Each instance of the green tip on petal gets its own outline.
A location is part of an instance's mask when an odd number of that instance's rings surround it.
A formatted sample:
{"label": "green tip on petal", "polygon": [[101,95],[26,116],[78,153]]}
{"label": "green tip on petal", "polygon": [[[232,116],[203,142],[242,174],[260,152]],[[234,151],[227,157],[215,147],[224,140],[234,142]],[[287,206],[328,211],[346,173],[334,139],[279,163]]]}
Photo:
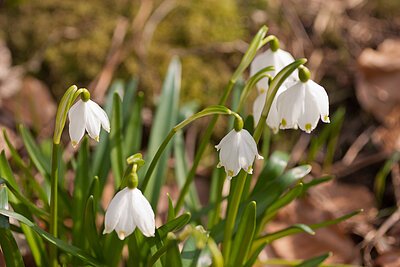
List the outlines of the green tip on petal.
{"label": "green tip on petal", "polygon": [[78,142],[77,141],[73,141],[71,142],[73,147],[75,148],[77,146]]}
{"label": "green tip on petal", "polygon": [[252,166],[249,166],[246,171],[247,173],[252,174],[253,172]]}
{"label": "green tip on petal", "polygon": [[325,115],[323,118],[323,122],[328,123],[330,123],[330,119],[328,115]]}
{"label": "green tip on petal", "polygon": [[228,174],[229,177],[233,177],[234,173],[232,170],[228,170],[227,174]]}
{"label": "green tip on petal", "polygon": [[99,142],[99,136],[97,136],[93,139],[98,142]]}
{"label": "green tip on petal", "polygon": [[283,127],[286,127],[287,123],[285,119],[282,119],[281,124]]}
{"label": "green tip on petal", "polygon": [[311,133],[311,131],[312,125],[309,123],[308,122],[305,126],[305,129],[307,133]]}

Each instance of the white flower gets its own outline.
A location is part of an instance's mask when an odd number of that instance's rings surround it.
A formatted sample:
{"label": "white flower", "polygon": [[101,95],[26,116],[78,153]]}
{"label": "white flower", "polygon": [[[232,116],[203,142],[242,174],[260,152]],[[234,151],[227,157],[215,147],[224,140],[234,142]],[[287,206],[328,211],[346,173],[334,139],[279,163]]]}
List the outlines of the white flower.
{"label": "white flower", "polygon": [[324,88],[311,80],[306,81],[308,82],[303,82],[299,81],[280,94],[277,100],[277,109],[281,123],[280,127],[281,129],[296,128],[298,127],[309,134],[317,125],[319,118],[325,123],[329,123],[329,101],[328,96]]}
{"label": "white flower", "polygon": [[101,126],[108,132],[110,131],[110,123],[107,115],[105,111],[96,103],[90,100],[86,101],[79,100],[71,107],[68,113],[69,121],[70,121],[69,128],[69,132],[73,147],[77,145],[82,138],[86,130],[91,138],[96,139],[94,140],[99,141],[100,130]]}
{"label": "white flower", "polygon": [[115,195],[108,207],[105,216],[105,228],[103,234],[110,233],[114,230],[116,231],[119,238],[123,240],[133,232],[137,226],[146,237],[154,236],[155,232],[155,216],[151,206],[140,190],[136,188],[132,189],[126,187]]}
{"label": "white flower", "polygon": [[[266,120],[267,125],[271,128],[274,133],[278,133],[280,124],[280,119],[278,115],[277,106],[277,99],[280,94],[286,90],[286,86],[282,85],[278,90],[276,95],[272,102],[271,107]],[[266,92],[264,92],[259,95],[254,102],[253,107],[253,111],[254,121],[255,125],[257,125],[261,116],[262,111],[264,107],[266,98]]]}
{"label": "white flower", "polygon": [[257,146],[253,138],[247,130],[243,129],[239,131],[233,129],[224,137],[216,147],[217,151],[221,151],[219,156],[220,160],[218,167],[224,167],[229,180],[230,179],[238,174],[241,168],[245,171],[250,174],[252,173],[252,166],[255,158],[260,159],[264,158],[258,154]]}
{"label": "white flower", "polygon": [[[250,69],[250,76],[252,76],[262,69],[269,66],[273,66],[274,70],[268,73],[273,76],[274,76],[286,66],[295,61],[293,57],[290,53],[280,49],[273,51],[269,48],[268,50],[256,56],[251,64]],[[269,86],[268,83],[268,78],[264,78],[257,83],[257,87],[260,93],[262,93],[267,90]],[[286,80],[288,81],[292,80],[297,80],[297,72],[295,72]]]}

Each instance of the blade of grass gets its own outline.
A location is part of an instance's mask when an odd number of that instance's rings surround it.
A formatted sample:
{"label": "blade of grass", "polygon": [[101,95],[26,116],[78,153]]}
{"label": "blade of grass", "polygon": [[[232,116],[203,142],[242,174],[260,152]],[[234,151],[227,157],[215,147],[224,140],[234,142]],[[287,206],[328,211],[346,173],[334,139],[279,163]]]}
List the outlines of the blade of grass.
{"label": "blade of grass", "polygon": [[[152,157],[156,154],[158,148],[163,141],[166,135],[174,126],[177,122],[179,98],[181,75],[181,65],[178,58],[174,58],[170,63],[163,86],[159,104],[157,108],[153,123],[148,146],[148,150],[145,158],[146,162],[150,162]],[[165,181],[165,174],[167,167],[167,161],[170,155],[171,149],[171,144],[169,144],[158,162],[155,170],[152,175],[148,185],[146,188],[145,195],[149,200],[154,210],[156,211],[161,188]],[[146,165],[140,171],[141,174],[146,173],[147,169],[150,165]]]}

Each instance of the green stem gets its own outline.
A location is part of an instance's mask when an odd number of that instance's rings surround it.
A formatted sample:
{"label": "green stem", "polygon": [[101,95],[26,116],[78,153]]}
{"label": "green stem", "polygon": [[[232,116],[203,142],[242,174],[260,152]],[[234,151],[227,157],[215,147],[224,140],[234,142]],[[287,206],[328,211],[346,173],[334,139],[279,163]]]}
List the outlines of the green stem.
{"label": "green stem", "polygon": [[141,188],[143,192],[145,191],[149,181],[159,159],[167,146],[169,142],[175,134],[177,132],[184,127],[194,121],[205,116],[216,114],[223,115],[230,115],[234,116],[238,120],[243,120],[238,114],[223,106],[216,105],[212,106],[206,108],[199,112],[193,115],[180,123],[173,128],[171,130],[158,149],[150,164],[150,165],[145,175],[144,179],[142,183]]}
{"label": "green stem", "polygon": [[[53,143],[52,153],[51,166],[51,188],[50,211],[50,232],[54,237],[58,237],[58,228],[57,224],[58,212],[58,173],[59,161],[58,157],[59,149],[60,144]],[[53,245],[50,248],[50,261],[52,267],[58,267],[57,251],[57,247]]]}
{"label": "green stem", "polygon": [[[212,134],[213,130],[218,118],[218,115],[215,115],[211,120],[202,138],[201,142],[199,146],[192,166],[187,176],[183,187],[182,188],[175,207],[175,213],[179,212],[184,202],[186,196],[189,191],[190,185],[193,182],[197,168],[199,164],[203,154],[208,144]],[[224,93],[221,98],[219,102],[220,105],[224,105],[229,95],[233,88],[236,81],[230,80],[224,91]]]}
{"label": "green stem", "polygon": [[[235,179],[237,179],[237,183],[235,187],[234,186],[234,191],[228,194],[232,194],[231,202],[228,203],[228,208],[226,214],[226,220],[224,232],[223,245],[222,249],[223,251],[223,257],[225,260],[229,259],[231,244],[232,239],[231,239],[235,224],[237,214],[244,187],[246,182],[247,173],[241,170],[239,174]],[[232,191],[232,186],[231,189]]]}

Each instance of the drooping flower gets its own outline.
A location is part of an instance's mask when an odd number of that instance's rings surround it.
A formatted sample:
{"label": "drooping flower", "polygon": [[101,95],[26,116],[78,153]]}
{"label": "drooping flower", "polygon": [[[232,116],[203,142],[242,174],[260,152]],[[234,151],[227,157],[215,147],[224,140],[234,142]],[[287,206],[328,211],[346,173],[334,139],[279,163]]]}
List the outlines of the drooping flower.
{"label": "drooping flower", "polygon": [[[280,124],[280,119],[278,115],[277,106],[277,99],[280,94],[286,90],[286,86],[285,85],[281,85],[276,94],[271,105],[271,107],[266,120],[267,125],[271,128],[274,133],[278,133]],[[266,99],[266,92],[264,92],[259,95],[256,99],[253,104],[253,113],[254,121],[255,125],[257,125],[261,116],[262,111],[264,107]]]}
{"label": "drooping flower", "polygon": [[110,123],[107,115],[105,111],[96,103],[90,99],[86,102],[79,99],[70,109],[68,113],[69,121],[69,132],[73,147],[75,147],[79,142],[82,138],[86,130],[89,136],[99,142],[100,131],[101,127],[108,132],[110,132]]}
{"label": "drooping flower", "polygon": [[228,179],[230,179],[238,174],[241,168],[245,171],[250,174],[252,173],[252,166],[255,159],[263,159],[263,157],[258,154],[257,145],[253,138],[247,130],[243,129],[239,131],[233,129],[221,140],[219,144],[215,146],[218,152],[220,151],[219,157],[220,161],[217,167],[224,167],[227,174]]}
{"label": "drooping flower", "polygon": [[[269,66],[273,66],[274,70],[268,73],[272,76],[274,76],[286,66],[293,62],[295,60],[291,54],[281,49],[277,49],[276,51],[270,49],[256,56],[251,64],[250,69],[250,76],[254,75],[259,71]],[[266,92],[269,86],[268,83],[268,78],[263,78],[257,83],[257,87],[260,93]],[[295,72],[287,79],[288,83],[290,81],[297,80],[297,76]]]}
{"label": "drooping flower", "polygon": [[111,233],[114,229],[121,240],[123,240],[133,232],[137,226],[143,234],[148,237],[154,236],[155,232],[155,216],[151,206],[147,199],[145,198],[140,190],[136,188],[131,189],[126,187],[115,195],[108,207],[105,216],[105,228],[102,234]]}
{"label": "drooping flower", "polygon": [[277,110],[279,117],[281,129],[287,129],[292,128],[296,129],[298,127],[309,134],[317,125],[319,118],[325,123],[329,123],[329,101],[328,96],[324,88],[311,80],[304,81],[306,82],[299,81],[280,94],[277,100]]}

